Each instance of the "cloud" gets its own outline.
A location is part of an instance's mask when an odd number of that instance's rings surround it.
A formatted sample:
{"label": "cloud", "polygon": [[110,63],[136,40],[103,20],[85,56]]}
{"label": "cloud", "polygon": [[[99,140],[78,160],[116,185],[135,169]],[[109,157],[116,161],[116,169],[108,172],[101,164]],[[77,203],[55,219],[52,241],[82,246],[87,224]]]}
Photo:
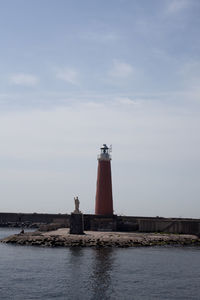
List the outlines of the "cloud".
{"label": "cloud", "polygon": [[196,88],[200,89],[199,88],[200,84],[200,61],[198,60],[191,60],[193,61],[186,62],[181,68],[179,72],[182,77],[184,86],[191,89]]}
{"label": "cloud", "polygon": [[187,0],[170,0],[170,1],[167,7],[167,12],[170,13],[177,13],[188,7],[189,3],[189,1]]}
{"label": "cloud", "polygon": [[15,73],[17,74],[12,74],[10,77],[10,82],[13,84],[23,86],[34,86],[38,84],[39,80],[39,78],[34,75],[30,74],[22,73]]}
{"label": "cloud", "polygon": [[81,37],[81,38],[86,40],[95,42],[99,43],[114,42],[118,40],[119,38],[120,37],[116,34],[111,32],[103,33],[91,32],[90,32],[83,34]]}
{"label": "cloud", "polygon": [[129,64],[121,61],[115,60],[114,59],[112,69],[110,70],[109,75],[110,76],[114,78],[125,79],[129,78],[132,74],[133,76],[133,67]]}
{"label": "cloud", "polygon": [[66,68],[61,70],[57,70],[56,76],[57,78],[62,80],[66,82],[71,84],[76,85],[79,83],[78,76],[78,72],[74,69],[70,68]]}
{"label": "cloud", "polygon": [[137,101],[130,99],[132,98],[126,97],[120,97],[116,99],[116,100],[118,104],[127,105],[137,105],[141,104],[142,101]]}

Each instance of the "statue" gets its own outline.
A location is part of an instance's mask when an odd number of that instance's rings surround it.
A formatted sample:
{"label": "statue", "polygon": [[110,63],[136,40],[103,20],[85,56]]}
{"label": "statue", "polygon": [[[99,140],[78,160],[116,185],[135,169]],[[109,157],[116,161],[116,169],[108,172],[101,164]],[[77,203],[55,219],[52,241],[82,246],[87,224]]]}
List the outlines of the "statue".
{"label": "statue", "polygon": [[73,213],[80,214],[81,212],[79,209],[80,202],[78,198],[78,196],[76,197],[74,197],[75,209]]}
{"label": "statue", "polygon": [[72,234],[84,234],[84,217],[82,213],[79,209],[80,202],[78,198],[78,196],[77,196],[75,197],[74,198],[75,210],[71,213],[70,218],[70,222],[69,226],[70,228],[69,233]]}

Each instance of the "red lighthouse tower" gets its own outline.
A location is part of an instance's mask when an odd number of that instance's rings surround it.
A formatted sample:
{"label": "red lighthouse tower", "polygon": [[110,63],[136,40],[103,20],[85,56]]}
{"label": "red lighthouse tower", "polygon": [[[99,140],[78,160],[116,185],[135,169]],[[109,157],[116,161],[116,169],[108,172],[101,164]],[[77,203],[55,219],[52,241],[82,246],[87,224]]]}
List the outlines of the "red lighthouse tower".
{"label": "red lighthouse tower", "polygon": [[97,180],[96,199],[95,210],[95,214],[100,215],[113,215],[113,206],[112,189],[111,168],[111,163],[110,148],[108,148],[106,144],[103,144],[100,155],[98,157],[98,165]]}

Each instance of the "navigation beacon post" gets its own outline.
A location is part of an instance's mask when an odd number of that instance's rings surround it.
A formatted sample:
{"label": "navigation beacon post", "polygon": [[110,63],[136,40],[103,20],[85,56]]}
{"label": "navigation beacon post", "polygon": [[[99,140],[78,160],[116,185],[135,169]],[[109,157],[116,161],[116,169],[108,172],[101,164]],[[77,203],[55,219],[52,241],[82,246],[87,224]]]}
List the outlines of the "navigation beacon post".
{"label": "navigation beacon post", "polygon": [[108,148],[106,144],[102,144],[104,145],[100,148],[101,152],[99,156],[98,154],[98,163],[97,180],[96,197],[95,210],[95,214],[98,215],[113,215],[113,204],[112,189],[111,168],[111,157],[110,153],[112,148]]}

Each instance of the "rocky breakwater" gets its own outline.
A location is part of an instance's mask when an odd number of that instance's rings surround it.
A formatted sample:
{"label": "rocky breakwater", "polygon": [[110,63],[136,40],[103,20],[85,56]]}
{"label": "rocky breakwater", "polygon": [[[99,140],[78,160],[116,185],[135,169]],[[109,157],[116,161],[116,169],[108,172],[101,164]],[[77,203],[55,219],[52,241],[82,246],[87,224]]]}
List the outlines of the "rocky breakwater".
{"label": "rocky breakwater", "polygon": [[140,233],[136,232],[132,233],[112,232],[107,232],[87,231],[82,235],[77,235],[69,234],[69,229],[65,228],[60,229],[48,232],[43,232],[39,231],[17,234],[7,237],[0,241],[4,243],[9,243],[21,245],[44,246],[55,247],[60,246],[69,247],[73,247],[77,246],[82,247],[126,247],[143,246],[166,245],[200,245],[200,239],[196,235],[174,234],[148,233]]}

